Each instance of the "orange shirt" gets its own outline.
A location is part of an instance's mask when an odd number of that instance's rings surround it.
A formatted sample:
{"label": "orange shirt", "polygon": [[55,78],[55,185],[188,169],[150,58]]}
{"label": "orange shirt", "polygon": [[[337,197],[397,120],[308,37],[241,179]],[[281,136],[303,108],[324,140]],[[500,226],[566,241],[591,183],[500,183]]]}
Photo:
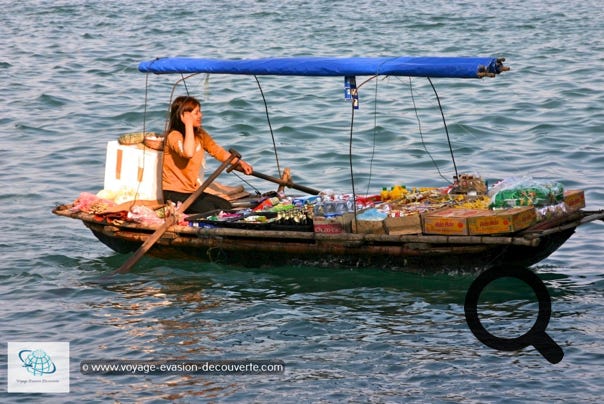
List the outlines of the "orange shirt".
{"label": "orange shirt", "polygon": [[192,193],[199,187],[198,179],[200,176],[200,169],[204,165],[205,157],[205,151],[221,162],[225,161],[230,157],[230,153],[216,143],[210,135],[202,128],[200,128],[195,138],[195,151],[193,156],[189,158],[183,156],[183,149],[184,135],[177,131],[173,131],[168,134],[165,140],[163,155],[162,184],[162,189],[172,191],[184,193]]}

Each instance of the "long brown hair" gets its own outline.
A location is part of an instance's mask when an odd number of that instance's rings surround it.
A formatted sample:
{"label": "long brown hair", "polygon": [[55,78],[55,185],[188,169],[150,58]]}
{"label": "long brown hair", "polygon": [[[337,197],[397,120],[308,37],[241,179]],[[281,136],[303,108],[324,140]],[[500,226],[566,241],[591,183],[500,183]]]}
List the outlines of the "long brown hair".
{"label": "long brown hair", "polygon": [[179,132],[184,135],[185,133],[185,126],[181,119],[181,115],[185,112],[189,112],[193,111],[196,107],[200,107],[200,103],[195,97],[189,96],[179,96],[172,101],[169,123],[166,135],[175,130]]}

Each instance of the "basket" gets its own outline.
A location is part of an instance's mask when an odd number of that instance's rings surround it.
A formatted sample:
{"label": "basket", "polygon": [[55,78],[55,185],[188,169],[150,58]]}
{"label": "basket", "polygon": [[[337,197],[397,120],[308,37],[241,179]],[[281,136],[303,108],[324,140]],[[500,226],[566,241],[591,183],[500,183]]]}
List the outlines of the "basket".
{"label": "basket", "polygon": [[142,132],[139,132],[135,133],[129,133],[121,135],[118,139],[118,143],[122,145],[133,145],[142,143],[144,139],[145,135],[146,134]]}
{"label": "basket", "polygon": [[154,133],[150,134],[147,134],[144,138],[143,143],[145,146],[158,151],[163,151],[164,147],[164,137],[159,136]]}

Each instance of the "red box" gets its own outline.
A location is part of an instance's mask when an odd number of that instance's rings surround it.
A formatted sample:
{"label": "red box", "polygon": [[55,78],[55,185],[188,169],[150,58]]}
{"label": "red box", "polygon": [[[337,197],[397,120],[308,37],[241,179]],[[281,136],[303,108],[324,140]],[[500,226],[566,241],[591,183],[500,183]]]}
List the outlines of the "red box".
{"label": "red box", "polygon": [[351,221],[354,214],[348,213],[341,216],[330,217],[328,218],[321,216],[315,216],[313,219],[313,228],[315,233],[326,233],[330,234],[345,233],[350,233]]}

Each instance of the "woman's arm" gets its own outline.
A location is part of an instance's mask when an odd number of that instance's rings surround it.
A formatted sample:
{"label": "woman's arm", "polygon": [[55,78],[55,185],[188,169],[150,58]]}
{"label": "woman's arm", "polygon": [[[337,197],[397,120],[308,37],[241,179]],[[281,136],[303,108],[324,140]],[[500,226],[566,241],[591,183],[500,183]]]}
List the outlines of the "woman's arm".
{"label": "woman's arm", "polygon": [[195,144],[194,117],[192,112],[185,112],[181,114],[181,119],[185,126],[185,131],[183,143],[182,156],[186,158],[192,158],[195,152]]}

